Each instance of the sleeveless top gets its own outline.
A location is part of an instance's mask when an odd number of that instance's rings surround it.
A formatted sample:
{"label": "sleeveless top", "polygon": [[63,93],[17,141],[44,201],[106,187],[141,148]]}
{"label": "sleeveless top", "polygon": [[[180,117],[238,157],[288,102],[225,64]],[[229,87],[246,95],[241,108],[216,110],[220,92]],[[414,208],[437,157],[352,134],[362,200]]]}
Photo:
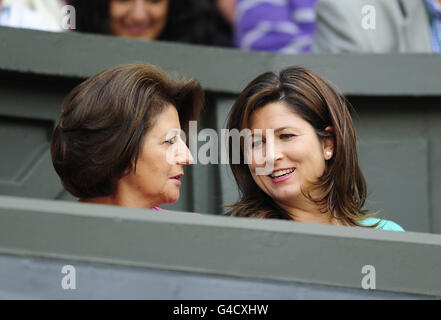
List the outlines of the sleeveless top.
{"label": "sleeveless top", "polygon": [[369,218],[359,221],[360,222],[358,223],[364,226],[368,226],[373,225],[380,221],[379,225],[374,229],[393,231],[405,231],[401,226],[396,223],[392,221],[376,218]]}

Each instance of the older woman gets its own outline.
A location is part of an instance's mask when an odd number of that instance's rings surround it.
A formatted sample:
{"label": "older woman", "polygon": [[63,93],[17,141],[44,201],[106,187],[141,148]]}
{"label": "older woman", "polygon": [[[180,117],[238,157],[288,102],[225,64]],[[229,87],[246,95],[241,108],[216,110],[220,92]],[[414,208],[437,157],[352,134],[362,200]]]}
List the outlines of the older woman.
{"label": "older woman", "polygon": [[61,118],[53,133],[51,152],[54,167],[67,191],[78,198],[82,202],[157,209],[157,205],[176,202],[179,197],[183,166],[193,163],[193,158],[181,137],[181,123],[186,130],[189,120],[196,119],[203,104],[203,90],[195,80],[177,81],[168,79],[164,73],[152,66],[140,64],[130,64],[111,68],[92,77],[73,89],[64,101]]}
{"label": "older woman", "polygon": [[239,188],[241,197],[239,201],[231,206],[230,214],[236,216],[266,218],[275,218],[323,224],[371,227],[388,230],[404,230],[394,222],[373,218],[362,209],[366,198],[366,183],[357,160],[356,139],[353,123],[344,98],[326,80],[306,69],[291,66],[277,74],[270,72],[260,75],[245,88],[238,98],[229,116],[228,124],[229,130],[236,129],[241,131],[249,128],[248,143],[242,143],[241,156],[244,161],[237,164],[229,163]]}

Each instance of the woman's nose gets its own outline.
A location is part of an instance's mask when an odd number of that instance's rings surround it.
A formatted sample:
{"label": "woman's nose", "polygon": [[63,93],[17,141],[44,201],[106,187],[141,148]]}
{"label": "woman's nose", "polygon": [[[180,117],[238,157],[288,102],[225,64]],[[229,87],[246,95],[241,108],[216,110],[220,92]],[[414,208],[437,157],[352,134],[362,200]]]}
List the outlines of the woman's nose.
{"label": "woman's nose", "polygon": [[131,14],[131,18],[136,22],[141,23],[147,23],[149,18],[149,7],[145,0],[133,0],[134,2],[132,6]]}
{"label": "woman's nose", "polygon": [[274,144],[272,148],[270,147],[266,150],[265,165],[264,169],[260,171],[259,175],[260,174],[266,175],[271,173],[275,168],[276,167],[276,163],[284,158],[284,154],[283,154],[282,150],[279,150],[276,145],[275,147]]}
{"label": "woman's nose", "polygon": [[274,161],[277,161],[283,159],[284,155],[282,154],[284,153],[279,150],[274,150]]}
{"label": "woman's nose", "polygon": [[265,153],[266,157],[265,157],[267,162],[275,163],[277,161],[283,159],[284,155],[283,151],[280,145],[273,140],[275,139],[266,139],[268,140],[266,146]]}
{"label": "woman's nose", "polygon": [[185,165],[189,165],[194,163],[194,159],[189,149],[185,143],[185,142],[180,139],[179,142],[181,144],[178,149],[177,159],[177,163],[180,164]]}

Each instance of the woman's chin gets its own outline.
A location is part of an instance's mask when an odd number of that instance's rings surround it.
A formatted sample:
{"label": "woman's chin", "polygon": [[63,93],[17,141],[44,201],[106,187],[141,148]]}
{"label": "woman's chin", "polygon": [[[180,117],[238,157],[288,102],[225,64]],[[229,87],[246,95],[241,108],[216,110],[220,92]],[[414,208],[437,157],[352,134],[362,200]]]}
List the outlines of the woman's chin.
{"label": "woman's chin", "polygon": [[300,193],[301,192],[294,192],[294,190],[288,190],[285,192],[275,192],[271,195],[270,195],[275,201],[284,202],[290,202],[295,199],[297,199]]}
{"label": "woman's chin", "polygon": [[170,195],[165,199],[165,203],[170,203],[168,204],[176,203],[179,199],[179,197],[180,195],[178,191],[177,194]]}

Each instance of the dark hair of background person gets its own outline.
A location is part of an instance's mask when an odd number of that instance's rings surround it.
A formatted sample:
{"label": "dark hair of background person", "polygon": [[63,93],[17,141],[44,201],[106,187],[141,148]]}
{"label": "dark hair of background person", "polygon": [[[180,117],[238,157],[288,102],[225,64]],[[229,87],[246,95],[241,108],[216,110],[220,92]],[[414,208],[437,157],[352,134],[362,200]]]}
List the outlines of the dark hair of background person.
{"label": "dark hair of background person", "polygon": [[141,64],[128,64],[111,68],[97,74],[75,87],[64,100],[61,117],[53,132],[51,147],[51,154],[54,167],[66,190],[76,197],[83,199],[112,195],[115,191],[117,181],[127,172],[136,169],[136,164],[144,138],[154,124],[157,116],[171,104],[177,108],[181,125],[188,131],[188,120],[196,120],[203,105],[204,93],[198,82],[194,80],[172,80],[167,78],[166,74],[153,66]]}
{"label": "dark hair of background person", "polygon": [[[169,10],[165,27],[161,34],[157,40],[178,42],[211,46],[230,47],[234,47],[233,32],[233,28],[225,19],[218,10],[214,0],[169,0]],[[109,6],[110,0],[69,0],[69,3],[75,7],[76,13],[76,31],[88,33],[105,34],[111,34],[109,23]]]}
{"label": "dark hair of background person", "polygon": [[[334,157],[326,161],[326,168],[324,173],[314,186],[314,190],[322,190],[324,195],[317,199],[313,199],[310,194],[303,192],[306,197],[317,204],[323,212],[329,211],[336,218],[348,225],[358,226],[357,221],[367,218],[369,214],[362,208],[366,199],[367,189],[365,179],[358,163],[355,129],[345,98],[336,91],[329,82],[308,70],[298,67],[291,67],[281,71],[279,75],[272,72],[265,73],[257,77],[245,88],[236,101],[230,113],[227,126],[229,130],[236,129],[240,131],[245,128],[249,128],[251,115],[255,110],[273,102],[284,102],[298,115],[306,121],[315,129],[318,139],[334,138]],[[242,148],[240,164],[232,164],[232,153],[230,149],[230,166],[239,189],[240,200],[228,206],[232,209],[226,214],[234,216],[283,219],[292,220],[289,214],[276,204],[254,181],[249,168],[245,163]],[[333,127],[334,133],[324,130],[329,126]]]}

